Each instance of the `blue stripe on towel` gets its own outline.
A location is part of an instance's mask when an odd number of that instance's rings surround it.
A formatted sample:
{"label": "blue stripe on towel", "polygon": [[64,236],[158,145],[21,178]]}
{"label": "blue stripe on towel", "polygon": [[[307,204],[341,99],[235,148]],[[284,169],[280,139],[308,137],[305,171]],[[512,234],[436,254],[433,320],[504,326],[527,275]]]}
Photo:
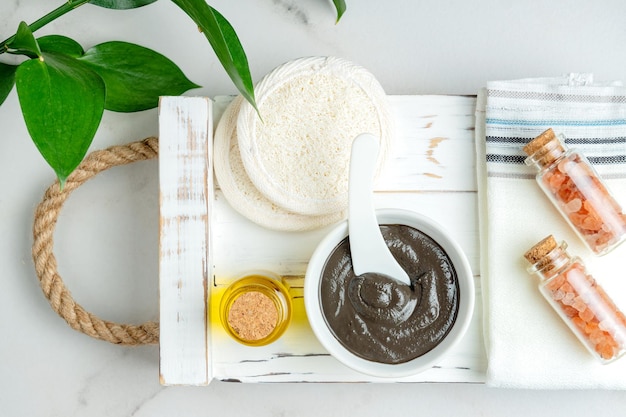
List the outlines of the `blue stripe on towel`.
{"label": "blue stripe on towel", "polygon": [[626,125],[626,119],[591,120],[587,121],[559,120],[512,120],[508,119],[486,118],[486,125],[504,125],[527,126],[607,126]]}

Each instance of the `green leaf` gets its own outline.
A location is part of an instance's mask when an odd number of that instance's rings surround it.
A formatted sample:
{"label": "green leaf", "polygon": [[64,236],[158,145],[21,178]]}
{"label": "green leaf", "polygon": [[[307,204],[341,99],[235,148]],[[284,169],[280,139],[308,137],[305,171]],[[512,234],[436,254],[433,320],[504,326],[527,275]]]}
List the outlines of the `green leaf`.
{"label": "green leaf", "polygon": [[256,108],[253,85],[246,56],[242,46],[233,28],[225,18],[203,0],[171,0],[190,16],[203,32],[224,68],[231,79],[244,98]]}
{"label": "green leaf", "polygon": [[105,108],[109,110],[127,112],[143,110],[156,107],[160,96],[165,95],[179,95],[188,90],[199,87],[187,79],[181,70],[170,60],[164,56],[150,49],[130,43],[114,41],[98,45],[90,49],[80,59],[103,79],[106,86],[106,99]]}
{"label": "green leaf", "polygon": [[36,39],[42,52],[57,52],[77,58],[84,54],[84,50],[80,44],[72,39],[64,36],[56,35],[50,35]]}
{"label": "green leaf", "polygon": [[92,0],[88,3],[98,6],[111,9],[131,9],[141,7],[155,2],[157,0]]}
{"label": "green leaf", "polygon": [[19,101],[27,128],[33,141],[44,158],[55,171],[62,186],[70,174],[83,159],[99,125],[104,110],[105,88],[103,81],[97,74],[80,62],[70,57],[56,53],[44,53],[42,59],[32,59],[22,63],[16,71],[16,83]]}
{"label": "green leaf", "polygon": [[346,10],[346,5],[345,0],[333,0],[337,13],[337,15],[336,22],[340,22],[339,21],[345,12]]}
{"label": "green leaf", "polygon": [[41,51],[37,42],[30,28],[23,20],[19,25],[14,39],[10,42],[8,44],[9,49],[16,53],[22,53],[32,57],[41,57]]}
{"label": "green leaf", "polygon": [[15,82],[15,74],[17,66],[1,63],[0,64],[0,105],[4,102],[7,97],[12,89]]}

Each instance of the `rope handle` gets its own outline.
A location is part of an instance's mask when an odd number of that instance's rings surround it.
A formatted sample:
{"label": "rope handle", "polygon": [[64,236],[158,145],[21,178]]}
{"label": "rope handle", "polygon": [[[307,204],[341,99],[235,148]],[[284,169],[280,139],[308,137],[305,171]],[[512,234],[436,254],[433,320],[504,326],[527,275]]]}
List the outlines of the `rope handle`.
{"label": "rope handle", "polygon": [[74,329],[92,337],[115,344],[128,345],[156,344],[159,340],[159,322],[147,322],[139,325],[121,324],[103,320],[85,310],[82,306],[75,302],[57,270],[57,263],[53,251],[53,235],[58,218],[64,203],[73,191],[85,182],[104,170],[138,161],[153,159],[158,157],[158,138],[150,137],[143,140],[90,153],[68,178],[62,192],[57,181],[47,189],[41,202],[36,209],[33,228],[34,239],[32,252],[36,273],[45,296],[49,301],[52,308]]}

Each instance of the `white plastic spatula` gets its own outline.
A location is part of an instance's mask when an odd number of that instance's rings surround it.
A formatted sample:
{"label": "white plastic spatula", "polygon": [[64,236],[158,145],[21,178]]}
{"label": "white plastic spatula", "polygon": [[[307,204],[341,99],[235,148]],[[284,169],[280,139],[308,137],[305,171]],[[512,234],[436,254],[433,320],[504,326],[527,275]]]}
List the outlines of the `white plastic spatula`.
{"label": "white plastic spatula", "polygon": [[357,276],[367,273],[375,273],[385,275],[398,280],[405,284],[410,286],[410,280],[407,274],[395,259],[389,250],[380,231],[372,200],[373,189],[372,185],[379,147],[379,143],[376,137],[370,134],[361,134],[355,138],[352,145],[349,174],[349,197],[348,228],[351,254],[354,272]]}

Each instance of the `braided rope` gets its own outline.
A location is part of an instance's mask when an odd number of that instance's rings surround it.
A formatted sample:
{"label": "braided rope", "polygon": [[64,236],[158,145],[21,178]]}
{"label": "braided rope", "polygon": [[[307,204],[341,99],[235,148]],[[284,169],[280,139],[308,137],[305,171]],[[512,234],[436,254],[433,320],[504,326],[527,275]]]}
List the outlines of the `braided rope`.
{"label": "braided rope", "polygon": [[87,156],[74,172],[68,178],[62,192],[57,181],[46,190],[42,201],[36,209],[33,228],[34,240],[32,252],[36,272],[43,292],[53,309],[74,329],[95,338],[116,344],[127,345],[156,344],[159,340],[159,326],[157,322],[148,322],[138,325],[120,324],[103,320],[88,312],[75,302],[57,271],[57,263],[53,251],[53,236],[58,217],[65,201],[74,190],[100,172],[115,166],[125,165],[137,161],[152,159],[158,157],[158,139],[153,136],[144,140],[93,152]]}

